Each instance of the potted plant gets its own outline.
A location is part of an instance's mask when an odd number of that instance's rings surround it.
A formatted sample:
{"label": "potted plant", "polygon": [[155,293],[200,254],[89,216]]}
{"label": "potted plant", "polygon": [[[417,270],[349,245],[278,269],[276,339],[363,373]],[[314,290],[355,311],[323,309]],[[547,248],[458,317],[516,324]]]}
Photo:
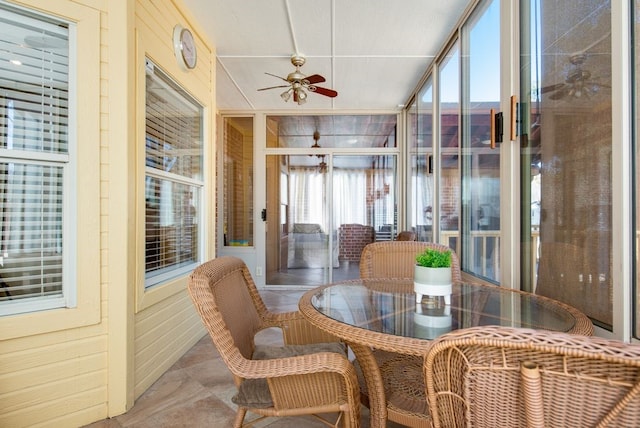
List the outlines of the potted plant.
{"label": "potted plant", "polygon": [[444,296],[445,304],[450,304],[450,296],[452,292],[452,280],[451,265],[452,255],[450,249],[442,250],[427,247],[424,251],[416,255],[416,263],[414,275],[414,290],[416,294],[416,302],[420,303],[423,296]]}

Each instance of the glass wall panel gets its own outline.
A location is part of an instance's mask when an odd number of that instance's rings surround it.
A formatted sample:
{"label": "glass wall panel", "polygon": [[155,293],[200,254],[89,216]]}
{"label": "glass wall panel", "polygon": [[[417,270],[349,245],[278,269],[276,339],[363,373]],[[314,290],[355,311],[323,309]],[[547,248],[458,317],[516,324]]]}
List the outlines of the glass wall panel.
{"label": "glass wall panel", "polygon": [[441,64],[439,76],[439,121],[440,131],[439,136],[441,153],[440,158],[440,237],[439,242],[448,245],[458,251],[457,243],[459,232],[460,171],[458,155],[459,147],[460,105],[459,94],[460,83],[459,50],[457,42],[448,52]]}
{"label": "glass wall panel", "polygon": [[521,171],[522,211],[522,261],[524,265],[522,281],[525,288],[565,302],[583,311],[598,325],[604,328],[612,328],[612,311],[611,250],[612,246],[611,207],[612,184],[611,179],[612,125],[611,72],[611,1],[585,2],[560,2],[553,0],[522,0],[521,5],[521,52],[522,88],[520,97],[522,102]]}
{"label": "glass wall panel", "polygon": [[348,115],[328,116],[269,116],[267,124],[267,134],[273,138],[267,138],[267,148],[309,148],[314,144],[313,133],[317,131],[320,135],[322,148],[339,148],[366,149],[377,147],[397,147],[396,134],[388,132],[390,123],[395,129],[396,115]]}
{"label": "glass wall panel", "polygon": [[223,230],[224,246],[253,246],[254,231],[253,222],[253,146],[254,142],[253,135],[253,117],[228,117],[224,119],[223,138],[223,181]]}
{"label": "glass wall panel", "polygon": [[638,71],[640,70],[640,40],[638,37],[640,34],[640,0],[635,0],[634,3],[633,13],[635,17],[634,22],[635,24],[632,30],[635,36],[633,49],[634,59],[634,76],[633,76],[635,88],[634,93],[635,116],[634,129],[634,140],[635,162],[634,175],[635,219],[635,226],[636,234],[633,242],[633,246],[635,253],[635,270],[634,290],[635,296],[634,329],[633,333],[635,338],[640,338],[640,237],[640,174],[638,168],[640,164],[640,148],[638,142],[638,130],[640,130],[640,102],[640,96],[640,80]]}
{"label": "glass wall panel", "polygon": [[267,285],[315,286],[334,281],[358,278],[360,255],[365,245],[374,241],[394,239],[398,231],[396,194],[397,152],[395,148],[397,121],[397,115],[328,116],[267,116],[267,146],[276,149],[266,156],[267,187],[266,204],[266,267]]}
{"label": "glass wall panel", "polygon": [[464,51],[462,65],[463,87],[462,96],[463,101],[462,132],[462,175],[461,248],[462,254],[461,261],[463,270],[481,278],[494,282],[499,282],[500,208],[500,145],[490,143],[492,112],[500,112],[500,15],[499,0],[481,2],[462,29],[462,47]]}
{"label": "glass wall panel", "polygon": [[411,227],[416,233],[417,240],[429,242],[433,241],[434,188],[433,161],[433,88],[430,77],[418,93],[416,100],[408,111],[409,129],[409,160],[410,170],[409,193],[411,197],[409,201],[409,219]]}

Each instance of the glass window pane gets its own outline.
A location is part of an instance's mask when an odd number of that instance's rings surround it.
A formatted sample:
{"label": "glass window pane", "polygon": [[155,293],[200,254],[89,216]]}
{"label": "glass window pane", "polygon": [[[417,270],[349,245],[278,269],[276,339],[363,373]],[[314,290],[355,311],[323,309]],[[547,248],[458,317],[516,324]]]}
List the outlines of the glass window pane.
{"label": "glass window pane", "polygon": [[638,139],[640,131],[640,97],[637,95],[640,94],[640,36],[640,5],[640,0],[634,0],[633,12],[635,17],[634,21],[635,25],[633,31],[635,36],[633,49],[634,59],[634,73],[633,80],[635,87],[635,95],[634,99],[635,109],[634,135],[635,165],[634,175],[635,175],[634,185],[635,203],[635,225],[636,233],[634,242],[635,254],[635,269],[636,277],[634,282],[635,302],[635,311],[634,318],[635,322],[634,331],[634,337],[640,338],[640,168],[640,145]]}
{"label": "glass window pane", "polygon": [[2,211],[0,269],[0,301],[10,301],[28,298],[62,296],[62,260],[63,168],[29,164],[11,163],[0,163],[0,186],[2,197],[0,201],[0,213]]}
{"label": "glass window pane", "polygon": [[0,149],[21,150],[55,153],[68,153],[68,124],[69,34],[68,25],[42,16],[29,14],[23,11],[15,13],[0,4],[0,12],[4,15],[0,22],[1,45],[0,52],[0,108],[5,114],[0,115],[0,129],[3,135],[0,139]]}
{"label": "glass window pane", "polygon": [[500,149],[497,143],[492,150],[490,142],[491,111],[500,112],[500,51],[496,47],[500,46],[500,26],[499,1],[482,1],[462,29],[463,46],[466,51],[462,65],[463,86],[462,148],[462,212],[461,261],[463,270],[488,281],[499,282],[500,210]]}
{"label": "glass window pane", "polygon": [[418,94],[417,100],[408,111],[409,125],[409,133],[408,137],[410,174],[409,191],[411,197],[408,204],[410,223],[415,232],[417,241],[433,242],[432,226],[433,228],[434,196],[433,153],[433,87],[430,77]]}
{"label": "glass window pane", "polygon": [[201,204],[203,183],[202,173],[203,151],[202,128],[202,109],[200,105],[153,63],[147,60],[148,73],[146,79],[145,192],[145,286],[150,287],[185,273],[200,261],[202,228],[198,227],[202,210]]}
{"label": "glass window pane", "polygon": [[254,246],[253,212],[254,208],[253,201],[253,150],[254,146],[253,131],[253,117],[231,117],[224,119],[223,157],[224,161],[223,204],[224,245],[235,246]]}
{"label": "glass window pane", "polygon": [[356,148],[366,149],[374,147],[397,147],[397,141],[395,131],[396,115],[342,115],[340,116],[269,116],[267,127],[267,148],[309,148],[313,143],[313,132],[318,131],[322,137],[322,148]]}
{"label": "glass window pane", "polygon": [[150,66],[155,71],[147,74],[146,107],[146,166],[162,171],[202,181],[202,116],[201,107],[191,97],[156,66]]}
{"label": "glass window pane", "polygon": [[365,245],[376,240],[390,240],[398,234],[397,194],[396,182],[398,150],[395,146],[397,129],[397,115],[371,115],[267,116],[267,145],[280,154],[269,154],[266,158],[267,191],[266,198],[266,239],[268,251],[266,255],[266,280],[268,285],[318,285],[337,280],[358,278],[360,254]]}
{"label": "glass window pane", "polygon": [[441,152],[440,161],[440,243],[447,245],[458,251],[457,242],[459,231],[460,172],[458,159],[459,145],[459,117],[460,111],[459,90],[460,86],[459,67],[459,50],[457,42],[449,51],[441,64],[440,73],[439,97],[440,147]]}
{"label": "glass window pane", "polygon": [[0,315],[66,306],[75,300],[73,294],[74,284],[63,284],[63,253],[66,249],[63,233],[65,194],[64,184],[70,160],[69,153],[69,24],[47,17],[13,9],[7,5],[0,6],[0,118]]}
{"label": "glass window pane", "polygon": [[538,261],[523,255],[523,263],[537,263],[522,280],[525,286],[535,278],[534,292],[563,301],[581,310],[599,326],[609,329],[612,323],[612,230],[611,217],[613,188],[611,163],[612,147],[611,46],[611,1],[588,2],[526,1],[521,2],[522,18],[522,70],[530,75],[523,76],[524,88],[521,94],[525,121],[521,138],[522,157],[521,172],[523,192],[523,224],[533,224],[522,244],[526,249],[536,238],[533,223],[539,219],[539,238]]}
{"label": "glass window pane", "polygon": [[146,217],[145,242],[146,246],[145,263],[146,278],[150,279],[165,271],[198,262],[198,245],[199,237],[198,232],[197,213],[200,206],[198,187],[187,185],[153,177],[147,177],[145,185],[146,203]]}

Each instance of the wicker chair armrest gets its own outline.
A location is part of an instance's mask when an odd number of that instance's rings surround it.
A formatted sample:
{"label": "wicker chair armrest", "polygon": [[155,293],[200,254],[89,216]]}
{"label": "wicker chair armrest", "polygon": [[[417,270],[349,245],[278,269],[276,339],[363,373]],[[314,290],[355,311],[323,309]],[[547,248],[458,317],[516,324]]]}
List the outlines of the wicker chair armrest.
{"label": "wicker chair armrest", "polygon": [[265,374],[273,404],[276,409],[298,409],[310,407],[323,407],[330,411],[337,411],[336,404],[341,402],[340,409],[350,408],[352,412],[352,423],[359,420],[360,390],[355,368],[344,355],[332,352],[321,352],[300,356],[269,360],[247,361],[247,370],[253,378],[259,373]]}
{"label": "wicker chair armrest", "polygon": [[340,341],[338,338],[318,328],[312,324],[305,318],[301,312],[297,311],[279,313],[267,312],[264,321],[264,327],[277,327],[282,329],[284,343],[290,345]]}
{"label": "wicker chair armrest", "polygon": [[244,359],[241,363],[234,365],[233,374],[242,378],[248,379],[267,378],[275,378],[295,375],[316,374],[320,372],[331,372],[339,374],[345,377],[349,377],[353,376],[357,383],[355,368],[352,363],[348,360],[346,356],[333,352],[320,352],[318,353],[273,359],[261,360],[252,360]]}

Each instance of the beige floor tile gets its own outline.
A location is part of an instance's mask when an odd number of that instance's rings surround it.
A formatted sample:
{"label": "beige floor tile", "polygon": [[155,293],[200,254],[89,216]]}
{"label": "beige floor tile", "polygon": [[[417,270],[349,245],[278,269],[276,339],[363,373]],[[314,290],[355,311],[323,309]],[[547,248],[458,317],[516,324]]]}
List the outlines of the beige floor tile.
{"label": "beige floor tile", "polygon": [[[111,419],[107,419],[88,425],[83,428],[197,428],[201,427],[220,428],[231,427],[237,409],[231,400],[236,390],[230,373],[207,335],[195,345],[141,396],[136,401],[134,407],[124,414]],[[297,303],[303,292],[277,291],[265,291],[264,296],[265,303],[271,309],[278,312],[292,310],[297,310]],[[318,428],[326,426],[311,417],[268,418],[256,424],[256,428]],[[270,329],[260,333],[256,339],[256,343],[267,344],[282,343],[281,333],[276,329]],[[362,428],[369,428],[368,409],[362,408]],[[400,425],[389,424],[389,428],[398,427]],[[247,418],[256,418],[254,414]]]}

